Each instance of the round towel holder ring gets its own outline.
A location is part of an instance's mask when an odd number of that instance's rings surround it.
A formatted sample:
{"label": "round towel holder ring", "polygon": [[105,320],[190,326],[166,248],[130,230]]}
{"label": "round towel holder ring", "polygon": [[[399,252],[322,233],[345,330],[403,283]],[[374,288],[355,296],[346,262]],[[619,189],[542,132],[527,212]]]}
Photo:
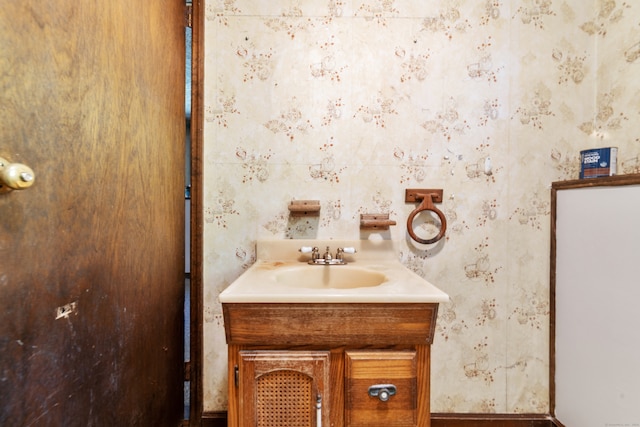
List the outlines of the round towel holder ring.
{"label": "round towel holder ring", "polygon": [[[409,216],[407,222],[407,229],[410,236],[413,240],[421,244],[432,244],[442,239],[445,235],[447,224],[446,218],[442,212],[434,206],[432,198],[435,195],[429,194],[415,194],[416,199],[422,197],[422,201],[420,204]],[[441,223],[441,227],[439,233],[434,237],[430,239],[423,239],[416,235],[413,229],[413,223],[416,216],[422,211],[429,211],[435,213],[438,217]]]}

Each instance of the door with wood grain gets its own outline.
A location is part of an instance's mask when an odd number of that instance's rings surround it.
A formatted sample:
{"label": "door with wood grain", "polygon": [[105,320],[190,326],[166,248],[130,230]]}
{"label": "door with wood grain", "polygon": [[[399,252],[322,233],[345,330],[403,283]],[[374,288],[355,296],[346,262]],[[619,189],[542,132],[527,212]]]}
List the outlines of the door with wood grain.
{"label": "door with wood grain", "polygon": [[0,158],[28,165],[35,173],[31,188],[0,193],[0,425],[15,426],[177,426],[182,420],[183,396],[184,184],[184,3],[173,0],[137,2],[128,1],[23,0],[3,3],[0,12]]}
{"label": "door with wood grain", "polygon": [[238,369],[239,407],[239,425],[243,427],[319,427],[323,424],[330,425],[330,413],[331,390],[329,386],[330,366],[330,351],[280,351],[258,350],[256,351],[241,351]]}

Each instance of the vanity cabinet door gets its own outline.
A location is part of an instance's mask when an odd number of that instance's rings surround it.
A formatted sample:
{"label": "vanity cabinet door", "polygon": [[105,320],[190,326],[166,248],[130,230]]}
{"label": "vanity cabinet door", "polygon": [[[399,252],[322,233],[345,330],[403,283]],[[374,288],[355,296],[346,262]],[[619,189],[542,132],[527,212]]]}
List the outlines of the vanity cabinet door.
{"label": "vanity cabinet door", "polygon": [[262,350],[258,351],[241,351],[239,356],[239,418],[241,427],[318,427],[324,424],[329,427],[329,404],[330,400],[329,367],[330,353],[326,351],[279,351]]}
{"label": "vanity cabinet door", "polygon": [[345,427],[393,426],[414,427],[419,423],[418,416],[417,353],[413,351],[346,351],[345,356]]}

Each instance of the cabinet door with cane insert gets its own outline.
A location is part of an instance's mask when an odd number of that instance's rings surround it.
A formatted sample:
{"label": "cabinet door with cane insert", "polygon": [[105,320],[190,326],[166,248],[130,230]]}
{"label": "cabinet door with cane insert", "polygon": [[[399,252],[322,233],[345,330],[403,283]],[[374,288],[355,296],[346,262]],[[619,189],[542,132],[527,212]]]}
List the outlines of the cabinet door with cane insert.
{"label": "cabinet door with cane insert", "polygon": [[240,427],[321,427],[323,423],[328,426],[329,422],[329,358],[331,354],[327,351],[282,351],[259,350],[255,351],[241,351],[239,359],[239,411]]}

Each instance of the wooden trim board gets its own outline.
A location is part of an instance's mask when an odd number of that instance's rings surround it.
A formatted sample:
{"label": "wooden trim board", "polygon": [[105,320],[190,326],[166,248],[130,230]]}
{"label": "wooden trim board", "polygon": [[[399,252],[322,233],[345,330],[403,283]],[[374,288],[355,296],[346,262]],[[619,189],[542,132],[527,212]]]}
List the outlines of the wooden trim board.
{"label": "wooden trim board", "polygon": [[[475,414],[435,413],[431,415],[431,427],[482,427],[486,426],[495,427],[564,427],[549,415],[543,414]],[[202,423],[202,427],[227,427],[226,412],[210,412],[203,414]]]}

